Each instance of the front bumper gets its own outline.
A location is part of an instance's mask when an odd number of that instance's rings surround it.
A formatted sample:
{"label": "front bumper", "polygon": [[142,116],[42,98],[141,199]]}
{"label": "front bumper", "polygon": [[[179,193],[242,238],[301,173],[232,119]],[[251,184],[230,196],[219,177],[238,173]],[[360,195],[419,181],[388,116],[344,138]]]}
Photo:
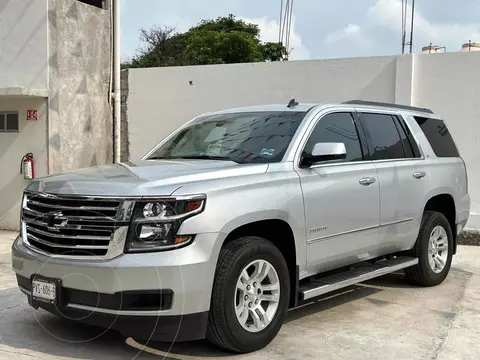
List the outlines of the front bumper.
{"label": "front bumper", "polygon": [[[165,252],[138,254],[126,254],[110,260],[71,260],[48,257],[33,250],[23,244],[21,236],[17,238],[12,247],[12,267],[16,274],[20,290],[28,296],[30,304],[64,317],[104,327],[117,329],[127,336],[160,341],[186,341],[204,338],[216,263],[224,235],[217,233],[197,234],[194,243],[184,248]],[[31,281],[32,277],[42,277],[59,281],[60,297],[55,305],[33,301],[31,294]]]}

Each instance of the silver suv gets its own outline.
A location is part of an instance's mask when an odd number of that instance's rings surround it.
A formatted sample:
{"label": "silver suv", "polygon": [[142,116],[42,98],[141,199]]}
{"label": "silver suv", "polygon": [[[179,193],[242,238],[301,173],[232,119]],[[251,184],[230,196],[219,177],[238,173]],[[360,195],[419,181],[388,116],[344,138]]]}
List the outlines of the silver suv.
{"label": "silver suv", "polygon": [[403,269],[407,280],[425,286],[439,285],[447,277],[456,248],[456,237],[468,220],[470,203],[465,165],[444,122],[428,109],[359,101],[351,101],[339,104],[298,104],[293,100],[287,105],[272,105],[234,109],[201,115],[175,131],[147,154],[142,161],[90,168],[34,180],[24,192],[21,219],[21,231],[12,248],[12,262],[20,290],[27,295],[30,305],[72,319],[119,330],[122,334],[144,340],[185,341],[206,338],[220,347],[237,352],[255,351],[269,344],[281,328],[287,309],[299,306],[304,301],[353,284]]}

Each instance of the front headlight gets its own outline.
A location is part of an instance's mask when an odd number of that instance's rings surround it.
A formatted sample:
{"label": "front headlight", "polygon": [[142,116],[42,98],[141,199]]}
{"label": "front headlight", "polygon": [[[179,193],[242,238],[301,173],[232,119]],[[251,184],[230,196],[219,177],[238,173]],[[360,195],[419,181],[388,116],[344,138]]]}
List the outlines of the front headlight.
{"label": "front headlight", "polygon": [[183,221],[202,212],[205,206],[206,197],[202,195],[173,200],[169,200],[153,198],[144,198],[140,201],[136,203],[133,215],[126,246],[126,252],[147,252],[169,250],[187,245],[193,240],[193,236],[181,235],[176,235]]}

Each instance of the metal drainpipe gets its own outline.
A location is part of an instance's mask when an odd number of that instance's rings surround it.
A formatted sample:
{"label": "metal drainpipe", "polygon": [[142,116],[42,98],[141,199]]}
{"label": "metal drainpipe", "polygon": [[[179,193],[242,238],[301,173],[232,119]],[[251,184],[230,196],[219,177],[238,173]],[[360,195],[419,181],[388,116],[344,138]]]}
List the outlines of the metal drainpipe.
{"label": "metal drainpipe", "polygon": [[114,42],[113,46],[114,54],[113,64],[114,76],[114,93],[113,91],[114,103],[114,159],[115,163],[121,163],[121,88],[120,45],[120,0],[113,0],[113,9],[114,13],[113,18],[113,24]]}

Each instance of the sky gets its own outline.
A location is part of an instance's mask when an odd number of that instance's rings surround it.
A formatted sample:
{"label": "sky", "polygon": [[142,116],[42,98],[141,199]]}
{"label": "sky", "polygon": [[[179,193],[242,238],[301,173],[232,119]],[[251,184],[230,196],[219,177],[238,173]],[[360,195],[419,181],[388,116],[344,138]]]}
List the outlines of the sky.
{"label": "sky", "polygon": [[[292,31],[290,40],[291,60],[391,55],[401,53],[401,0],[295,0]],[[154,25],[175,27],[180,32],[186,31],[201,20],[232,14],[246,21],[258,24],[261,31],[261,40],[266,41],[278,41],[278,35],[281,0],[121,0],[122,60],[130,59],[141,45],[139,38],[140,28],[147,29]],[[480,41],[480,0],[416,0],[415,11],[413,51],[418,53],[422,47],[431,44],[445,46],[447,51],[459,51],[462,44],[470,41]]]}

